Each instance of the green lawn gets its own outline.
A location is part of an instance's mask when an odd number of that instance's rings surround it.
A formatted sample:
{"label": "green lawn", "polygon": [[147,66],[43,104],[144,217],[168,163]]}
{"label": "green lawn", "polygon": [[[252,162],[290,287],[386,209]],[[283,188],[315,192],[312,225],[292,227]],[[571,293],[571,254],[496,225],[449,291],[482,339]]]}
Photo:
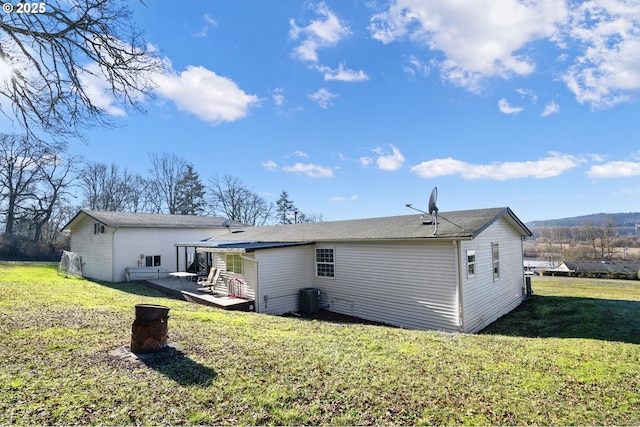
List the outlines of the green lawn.
{"label": "green lawn", "polygon": [[[640,282],[533,277],[534,297],[480,334],[468,335],[406,330],[379,326],[323,322],[248,313],[227,312],[171,299],[138,284],[102,284],[57,276],[55,266],[40,264],[0,263],[0,424],[167,424],[388,425],[392,424],[519,425],[640,425]],[[112,353],[129,344],[135,305],[143,302],[170,306],[169,341],[175,349],[145,361],[121,359]]]}

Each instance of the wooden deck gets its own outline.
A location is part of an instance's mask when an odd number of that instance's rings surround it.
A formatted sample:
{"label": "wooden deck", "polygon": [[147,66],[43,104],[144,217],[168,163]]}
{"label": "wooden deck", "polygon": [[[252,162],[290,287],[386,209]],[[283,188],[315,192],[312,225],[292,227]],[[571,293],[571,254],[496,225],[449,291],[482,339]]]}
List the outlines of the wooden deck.
{"label": "wooden deck", "polygon": [[173,297],[192,302],[227,310],[246,311],[255,311],[255,301],[221,294],[213,294],[196,283],[185,278],[167,278],[165,279],[155,279],[146,281],[148,286]]}

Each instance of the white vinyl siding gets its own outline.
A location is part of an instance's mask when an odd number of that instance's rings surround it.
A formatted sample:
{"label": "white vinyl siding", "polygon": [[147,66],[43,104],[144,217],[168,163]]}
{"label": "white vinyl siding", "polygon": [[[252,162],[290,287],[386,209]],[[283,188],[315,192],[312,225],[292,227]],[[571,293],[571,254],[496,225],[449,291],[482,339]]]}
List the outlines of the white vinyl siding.
{"label": "white vinyl siding", "polygon": [[[247,299],[255,300],[257,292],[258,278],[257,265],[255,261],[255,253],[242,253],[214,252],[212,254],[213,268],[217,268],[223,270],[212,290],[220,294],[234,294]],[[242,264],[242,273],[236,273],[230,270],[229,267],[237,266],[239,260]],[[242,282],[229,283],[230,279],[238,279]],[[230,259],[234,261],[232,266],[226,264]]]}
{"label": "white vinyl siding", "polygon": [[81,219],[71,235],[71,241],[70,250],[82,255],[83,271],[85,277],[108,281],[113,281],[113,262],[112,251],[113,253],[111,230],[106,229],[104,233],[96,233],[95,221],[88,217]]}
{"label": "white vinyl siding", "polygon": [[[463,277],[462,294],[463,319],[465,332],[472,333],[479,331],[503,315],[511,311],[522,302],[523,290],[523,267],[521,237],[503,218],[494,223],[473,240],[461,243],[461,250],[463,255],[467,250],[474,250],[476,254],[476,275],[471,278]],[[494,261],[492,251],[492,243],[497,243],[499,247],[499,280],[494,279]]]}
{"label": "white vinyl siding", "polygon": [[[136,266],[141,254],[145,256],[145,264],[147,256],[160,257],[161,265],[150,267],[159,278],[168,277],[167,273],[185,269],[187,255],[183,248],[176,248],[176,242],[185,241],[197,241],[211,236],[212,231],[203,229],[155,228],[125,228],[113,229],[107,228],[105,236],[113,234],[115,244],[113,256],[114,260],[114,281],[125,281],[124,271],[126,267]],[[177,256],[181,262],[178,263]]]}
{"label": "white vinyl siding", "polygon": [[455,250],[452,242],[435,241],[427,243],[407,242],[355,243],[338,243],[334,244],[336,269],[335,280],[316,277],[313,286],[321,289],[320,307],[331,311],[412,329],[430,329],[452,331],[458,331],[458,306],[457,302]]}
{"label": "white vinyl siding", "polygon": [[256,259],[258,263],[259,297],[256,301],[257,311],[272,314],[281,314],[298,310],[299,294],[300,289],[311,286],[314,275],[314,258],[315,254],[311,245],[298,246],[261,250],[256,253]]}
{"label": "white vinyl siding", "polygon": [[138,267],[142,254],[145,265],[147,256],[160,257],[161,265],[149,268],[159,277],[167,277],[168,273],[177,270],[177,255],[180,259],[180,267],[184,270],[185,256],[183,248],[176,250],[175,243],[182,241],[198,241],[226,231],[227,230],[161,228],[124,228],[104,227],[104,233],[94,234],[94,220],[87,217],[80,220],[71,233],[71,251],[79,253],[82,257],[84,276],[93,279],[114,282],[126,281],[125,272],[125,267]]}

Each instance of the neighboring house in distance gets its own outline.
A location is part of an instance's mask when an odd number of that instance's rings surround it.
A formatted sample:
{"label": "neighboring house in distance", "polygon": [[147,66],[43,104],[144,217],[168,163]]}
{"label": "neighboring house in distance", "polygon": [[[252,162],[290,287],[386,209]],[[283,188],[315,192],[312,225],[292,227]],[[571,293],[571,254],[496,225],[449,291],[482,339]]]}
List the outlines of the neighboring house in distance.
{"label": "neighboring house in distance", "polygon": [[549,271],[555,273],[573,275],[591,276],[595,277],[599,276],[616,275],[628,276],[636,278],[640,269],[640,262],[624,261],[564,261],[555,269]]}
{"label": "neighboring house in distance", "polygon": [[[241,279],[240,295],[255,300],[257,312],[276,314],[298,311],[301,289],[319,289],[318,307],[331,311],[407,328],[465,332],[472,333],[479,331],[520,304],[525,296],[522,240],[532,233],[508,207],[439,213],[437,236],[433,224],[418,215],[247,228],[223,234],[201,243],[178,242],[179,247],[195,246],[197,251],[209,253],[213,267],[222,269],[228,278]],[[216,291],[232,293],[227,282],[218,284]]]}
{"label": "neighboring house in distance", "polygon": [[524,271],[525,269],[525,274],[543,274],[543,272],[556,268],[557,264],[555,261],[551,261],[531,260],[525,259],[523,265]]}
{"label": "neighboring house in distance", "polygon": [[234,227],[242,225],[237,223],[227,224],[224,218],[174,215],[110,212],[87,210],[80,210],[62,230],[71,233],[71,251],[82,256],[83,276],[94,279],[115,282],[127,280],[125,269],[136,274],[135,279],[167,277],[169,272],[183,270],[194,261],[194,254],[177,250],[175,243],[186,239],[203,240],[229,232],[227,225]]}

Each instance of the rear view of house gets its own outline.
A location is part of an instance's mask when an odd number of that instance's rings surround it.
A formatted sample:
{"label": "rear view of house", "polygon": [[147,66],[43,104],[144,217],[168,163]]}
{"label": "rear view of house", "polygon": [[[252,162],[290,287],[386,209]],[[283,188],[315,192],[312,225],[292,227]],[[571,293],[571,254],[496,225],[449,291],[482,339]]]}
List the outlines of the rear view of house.
{"label": "rear view of house", "polygon": [[[508,207],[440,213],[438,223],[438,233],[434,235],[434,225],[417,215],[264,227],[252,227],[220,235],[197,245],[196,251],[210,253],[214,268],[222,269],[227,277],[242,285],[241,292],[248,298],[255,299],[256,312],[279,314],[298,310],[301,291],[317,290],[319,308],[412,329],[431,329],[447,331],[477,332],[521,304],[524,294],[524,281],[522,239],[532,234]],[[229,292],[229,282],[221,282],[219,292]]]}
{"label": "rear view of house", "polygon": [[[224,218],[190,216],[111,212],[81,210],[62,230],[71,233],[71,251],[79,254],[82,258],[83,275],[89,278],[113,282],[126,281],[128,272],[135,271],[138,279],[167,277],[169,272],[178,271],[181,266],[188,265],[194,261],[193,255],[176,250],[175,242],[189,240],[196,241],[208,239],[220,234],[228,232],[229,228]],[[230,226],[239,226],[235,223]]]}

